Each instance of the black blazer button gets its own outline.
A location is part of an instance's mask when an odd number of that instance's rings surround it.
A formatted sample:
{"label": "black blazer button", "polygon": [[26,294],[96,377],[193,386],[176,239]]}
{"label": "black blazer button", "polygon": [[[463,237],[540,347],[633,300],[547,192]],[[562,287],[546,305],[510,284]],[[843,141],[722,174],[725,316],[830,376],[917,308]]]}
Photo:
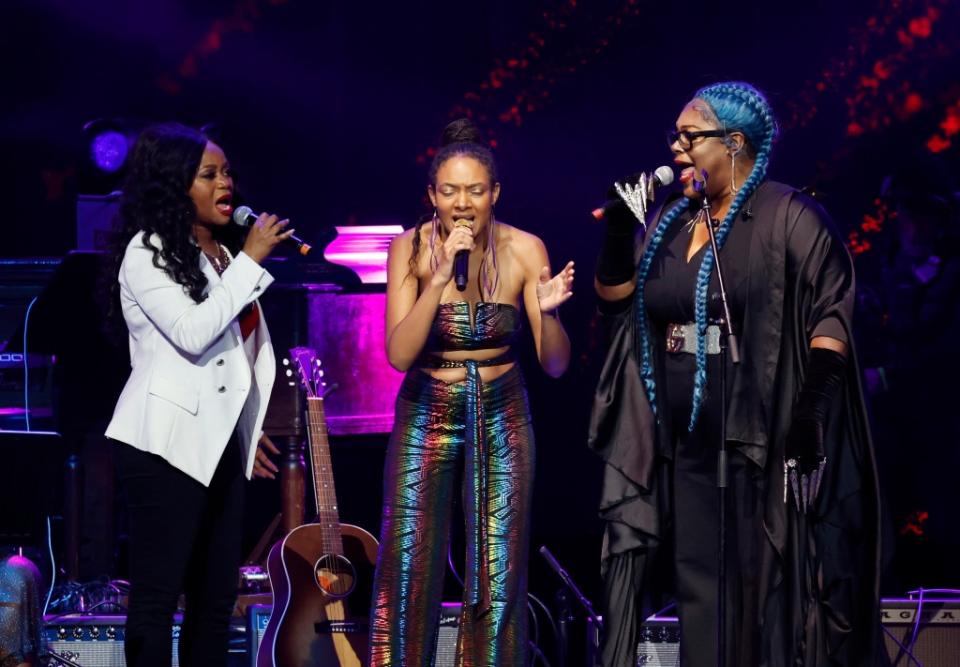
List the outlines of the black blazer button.
{"label": "black blazer button", "polygon": [[218,390],[219,393],[225,393],[226,391],[226,387],[224,386],[220,386]]}

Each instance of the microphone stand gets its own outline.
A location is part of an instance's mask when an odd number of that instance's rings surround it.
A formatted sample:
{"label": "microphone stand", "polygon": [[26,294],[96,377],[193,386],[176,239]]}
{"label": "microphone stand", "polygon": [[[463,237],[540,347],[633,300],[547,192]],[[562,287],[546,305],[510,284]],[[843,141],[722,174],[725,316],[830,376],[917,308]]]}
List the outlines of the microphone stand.
{"label": "microphone stand", "polygon": [[727,386],[726,369],[726,356],[728,348],[732,364],[740,364],[739,346],[737,338],[732,329],[732,322],[726,293],[724,277],[709,200],[706,194],[707,172],[702,170],[702,181],[695,181],[695,186],[702,196],[701,210],[704,216],[714,257],[715,269],[717,275],[723,311],[720,321],[719,355],[720,361],[720,431],[717,462],[718,514],[718,539],[717,624],[717,657],[716,664],[720,667],[724,667],[726,663],[726,515],[728,492],[728,455],[726,439]]}
{"label": "microphone stand", "polygon": [[[559,563],[545,545],[540,547],[539,552],[545,559],[583,609],[586,615],[598,630],[597,638],[601,637],[603,630],[603,621],[595,612],[590,601],[581,591],[570,576]],[[563,645],[561,651],[566,652],[566,628],[562,629],[564,636],[562,640],[557,641]],[[569,614],[569,609],[561,610],[561,614]],[[565,664],[565,654],[560,660],[560,664]],[[595,653],[599,646],[592,646]]]}

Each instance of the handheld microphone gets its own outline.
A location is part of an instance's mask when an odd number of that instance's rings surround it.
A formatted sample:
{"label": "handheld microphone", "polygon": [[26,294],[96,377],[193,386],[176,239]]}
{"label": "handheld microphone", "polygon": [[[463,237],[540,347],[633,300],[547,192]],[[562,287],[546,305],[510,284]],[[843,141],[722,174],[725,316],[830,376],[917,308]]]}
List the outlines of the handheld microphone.
{"label": "handheld microphone", "polygon": [[[460,250],[455,254],[454,261],[455,284],[459,292],[465,291],[467,285],[469,273],[469,250]],[[463,226],[472,227],[472,222],[467,219],[458,219],[454,221],[454,226]]]}
{"label": "handheld microphone", "polygon": [[[648,200],[653,202],[653,188],[659,186],[666,186],[672,184],[674,180],[674,173],[672,168],[666,165],[662,165],[655,170],[649,179],[648,194]],[[593,218],[597,221],[602,220],[605,216],[609,209],[617,205],[621,200],[616,195],[615,191],[611,191],[614,193],[608,192],[608,200],[603,206],[592,211]],[[639,172],[628,177],[624,182],[636,184],[643,172]]]}
{"label": "handheld microphone", "polygon": [[[258,217],[249,206],[239,206],[233,213],[232,218],[235,223],[243,227],[251,227],[256,221]],[[284,241],[288,243],[296,248],[298,253],[305,256],[311,252],[312,246],[293,234]]]}

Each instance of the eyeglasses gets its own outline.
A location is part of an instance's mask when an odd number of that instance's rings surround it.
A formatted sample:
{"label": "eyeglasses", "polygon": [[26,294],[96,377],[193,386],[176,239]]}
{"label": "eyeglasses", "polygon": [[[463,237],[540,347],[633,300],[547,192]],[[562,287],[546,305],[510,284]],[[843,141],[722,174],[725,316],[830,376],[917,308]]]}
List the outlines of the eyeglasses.
{"label": "eyeglasses", "polygon": [[670,130],[667,134],[668,145],[672,147],[674,143],[677,143],[682,151],[687,151],[691,149],[694,140],[700,137],[718,137],[727,136],[727,131],[720,129],[715,130],[692,131],[684,130]]}

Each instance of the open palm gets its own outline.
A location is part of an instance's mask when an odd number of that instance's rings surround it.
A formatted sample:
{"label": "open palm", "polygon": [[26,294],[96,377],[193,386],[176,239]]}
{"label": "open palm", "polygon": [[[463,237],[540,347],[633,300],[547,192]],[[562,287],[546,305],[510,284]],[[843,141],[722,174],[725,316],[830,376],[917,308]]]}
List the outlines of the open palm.
{"label": "open palm", "polygon": [[552,278],[549,277],[549,268],[544,266],[541,270],[536,292],[541,312],[548,312],[553,311],[572,296],[572,287],[574,276],[574,261],[569,261],[564,268]]}

